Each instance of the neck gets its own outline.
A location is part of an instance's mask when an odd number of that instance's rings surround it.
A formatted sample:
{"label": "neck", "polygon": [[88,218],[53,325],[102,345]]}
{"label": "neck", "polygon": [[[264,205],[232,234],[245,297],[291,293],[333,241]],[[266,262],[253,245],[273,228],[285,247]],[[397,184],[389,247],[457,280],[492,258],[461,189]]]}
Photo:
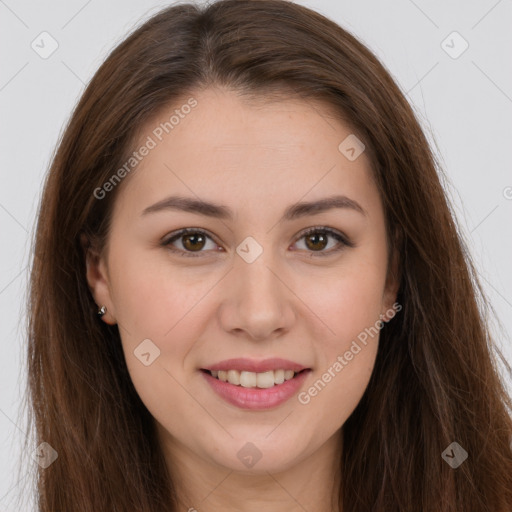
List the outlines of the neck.
{"label": "neck", "polygon": [[250,470],[243,472],[219,465],[212,460],[193,452],[166,433],[161,438],[167,464],[178,496],[179,510],[192,512],[196,511],[251,512],[263,510],[267,512],[305,512],[339,512],[339,501],[341,453],[341,432],[337,431],[334,435],[312,453],[299,460],[292,465],[277,472],[257,470],[257,464]]}

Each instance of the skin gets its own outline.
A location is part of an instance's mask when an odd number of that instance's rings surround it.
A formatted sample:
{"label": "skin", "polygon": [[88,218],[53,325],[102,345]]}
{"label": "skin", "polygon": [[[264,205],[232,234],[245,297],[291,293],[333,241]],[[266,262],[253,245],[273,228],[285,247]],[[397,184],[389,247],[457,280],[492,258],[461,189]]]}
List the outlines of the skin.
{"label": "skin", "polygon": [[[88,253],[87,279],[96,304],[108,306],[104,322],[118,325],[128,368],[137,392],[155,420],[160,441],[179,494],[182,510],[271,511],[330,511],[338,497],[341,428],[362,397],[374,366],[378,340],[376,336],[306,405],[293,398],[278,407],[261,411],[248,411],[229,404],[211,390],[199,369],[232,357],[256,358],[283,357],[313,368],[300,391],[308,390],[349,348],[354,339],[389,311],[396,298],[397,284],[388,271],[388,256],[383,209],[365,152],[351,162],[337,148],[352,130],[333,117],[327,106],[318,102],[287,99],[276,101],[242,98],[228,89],[210,88],[191,94],[199,103],[143,160],[117,192],[108,244],[102,254]],[[221,220],[196,213],[168,210],[142,215],[144,209],[173,194],[226,204],[235,212],[234,220]],[[300,201],[318,200],[336,193],[349,197],[363,207],[365,214],[344,207],[289,221],[279,221],[286,207]],[[325,243],[314,241],[308,245],[302,230],[322,225],[341,232],[355,245],[321,257],[340,244],[330,235]],[[172,243],[176,250],[199,253],[196,258],[181,255],[160,244],[170,234],[186,227],[206,230],[211,238],[184,246],[183,236]],[[238,245],[250,235],[263,247],[263,254],[249,264],[235,252]],[[161,354],[147,367],[133,353],[143,339],[151,339]],[[236,453],[249,441],[258,448],[262,458],[251,468],[244,467]],[[185,100],[162,111],[142,129],[141,142]]]}

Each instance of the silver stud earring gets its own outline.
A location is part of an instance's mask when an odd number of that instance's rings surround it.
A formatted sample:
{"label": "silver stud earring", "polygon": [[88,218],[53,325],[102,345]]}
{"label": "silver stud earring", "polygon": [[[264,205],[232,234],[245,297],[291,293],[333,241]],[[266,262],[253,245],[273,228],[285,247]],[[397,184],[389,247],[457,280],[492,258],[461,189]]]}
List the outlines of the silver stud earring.
{"label": "silver stud earring", "polygon": [[97,314],[101,317],[105,314],[107,310],[106,306],[102,305],[104,306],[100,306],[102,307],[98,309]]}

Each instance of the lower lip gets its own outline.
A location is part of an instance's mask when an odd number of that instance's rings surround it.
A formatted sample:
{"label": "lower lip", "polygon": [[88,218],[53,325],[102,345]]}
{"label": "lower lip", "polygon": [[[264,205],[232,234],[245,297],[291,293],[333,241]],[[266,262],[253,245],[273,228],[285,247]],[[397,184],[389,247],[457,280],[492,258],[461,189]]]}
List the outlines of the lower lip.
{"label": "lower lip", "polygon": [[209,372],[201,371],[208,383],[217,394],[231,404],[243,409],[259,410],[268,409],[279,406],[291,398],[299,390],[307,376],[311,370],[308,369],[301,372],[291,379],[270,388],[247,388],[224,382],[212,376]]}

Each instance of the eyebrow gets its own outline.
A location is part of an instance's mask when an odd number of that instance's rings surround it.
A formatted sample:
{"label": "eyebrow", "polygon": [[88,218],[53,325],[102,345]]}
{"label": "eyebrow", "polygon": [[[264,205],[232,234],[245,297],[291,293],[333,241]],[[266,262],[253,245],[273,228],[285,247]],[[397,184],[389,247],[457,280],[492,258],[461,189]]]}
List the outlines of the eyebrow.
{"label": "eyebrow", "polygon": [[[193,213],[225,220],[232,220],[234,217],[234,213],[229,207],[198,199],[181,196],[170,196],[144,209],[142,215],[169,210],[178,210]],[[366,216],[367,213],[360,204],[344,195],[337,195],[310,202],[301,202],[293,204],[286,209],[281,220],[290,221],[310,215],[319,214],[335,208],[348,209],[355,211]]]}

